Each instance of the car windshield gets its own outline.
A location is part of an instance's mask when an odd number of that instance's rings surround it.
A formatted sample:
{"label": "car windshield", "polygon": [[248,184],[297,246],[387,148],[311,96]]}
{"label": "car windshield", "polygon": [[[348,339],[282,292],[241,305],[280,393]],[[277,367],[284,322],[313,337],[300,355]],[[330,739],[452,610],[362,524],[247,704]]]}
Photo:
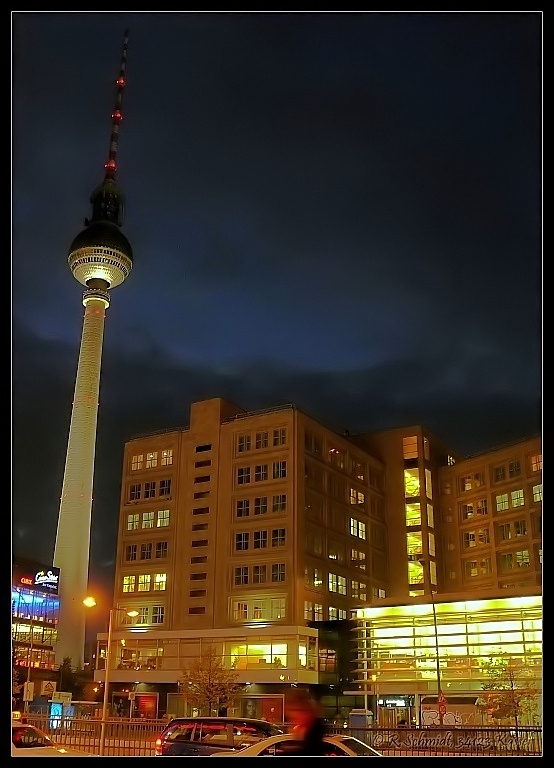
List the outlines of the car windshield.
{"label": "car windshield", "polygon": [[367,755],[376,756],[376,751],[368,745],[356,738],[352,737],[345,737],[341,738],[341,743],[342,743],[358,755]]}
{"label": "car windshield", "polygon": [[23,726],[14,726],[12,729],[12,741],[15,746],[19,748],[53,747],[57,745],[45,734],[31,726],[21,727]]}

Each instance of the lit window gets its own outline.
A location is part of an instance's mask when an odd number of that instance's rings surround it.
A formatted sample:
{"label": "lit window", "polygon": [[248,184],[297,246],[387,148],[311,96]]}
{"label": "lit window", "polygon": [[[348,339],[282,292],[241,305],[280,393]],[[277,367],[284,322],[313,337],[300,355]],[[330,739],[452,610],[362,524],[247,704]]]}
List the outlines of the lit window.
{"label": "lit window", "polygon": [[157,527],[165,527],[169,526],[170,514],[169,510],[159,510],[157,513]]}
{"label": "lit window", "polygon": [[517,489],[519,490],[512,491],[511,494],[512,507],[519,507],[524,505],[524,493],[523,489]]}
{"label": "lit window", "polygon": [[433,498],[432,481],[432,476],[430,470],[425,469],[425,490],[427,498],[431,499]]}
{"label": "lit window", "polygon": [[362,570],[366,570],[366,554],[367,553],[353,549],[352,548],[350,558],[352,567]]}
{"label": "lit window", "polygon": [[358,506],[364,506],[365,500],[365,494],[361,491],[355,489],[350,487],[350,504]]}
{"label": "lit window", "polygon": [[248,606],[246,602],[235,602],[233,608],[233,619],[236,621],[243,621],[247,620],[248,616]]}
{"label": "lit window", "polygon": [[140,527],[139,526],[140,515],[138,513],[134,513],[127,516],[127,531],[136,530]]}
{"label": "lit window", "polygon": [[350,534],[364,540],[366,539],[366,527],[365,523],[354,518],[350,518]]}
{"label": "lit window", "polygon": [[123,587],[122,591],[125,593],[134,592],[135,590],[136,577],[133,575],[123,576]]}
{"label": "lit window", "polygon": [[158,463],[158,453],[156,452],[147,452],[146,457],[146,468],[153,468],[157,467]]}
{"label": "lit window", "polygon": [[534,455],[530,457],[531,465],[531,472],[537,472],[542,471],[542,454],[537,454],[539,455]]}
{"label": "lit window", "polygon": [[150,591],[151,574],[141,574],[138,578],[138,591],[141,592]]}
{"label": "lit window", "polygon": [[[270,603],[270,619],[274,620],[286,618],[286,602],[285,598],[271,598]],[[277,659],[275,657],[274,662],[276,666]],[[285,644],[285,650],[287,647]]]}
{"label": "lit window", "polygon": [[536,502],[542,502],[542,483],[537,485],[533,486],[532,490],[533,496],[533,501]]}
{"label": "lit window", "polygon": [[421,526],[421,506],[419,502],[413,502],[405,504],[406,524],[408,526]]}
{"label": "lit window", "polygon": [[504,511],[509,508],[508,495],[506,492],[505,494],[501,494],[496,496],[496,511]]}
{"label": "lit window", "polygon": [[167,573],[156,573],[154,576],[154,591],[165,591],[166,589],[167,577]]}
{"label": "lit window", "polygon": [[132,456],[131,463],[131,470],[134,471],[141,470],[143,466],[143,462],[144,458],[143,454],[138,454],[140,455],[136,455]]}
{"label": "lit window", "polygon": [[417,436],[410,436],[402,438],[403,448],[403,457],[406,461],[406,459],[414,459],[418,457],[418,453]]}
{"label": "lit window", "polygon": [[173,461],[173,454],[172,449],[166,449],[161,451],[161,466],[168,466],[172,465]]}
{"label": "lit window", "polygon": [[142,516],[142,529],[149,529],[154,527],[154,514],[153,510],[152,512],[144,512]]}
{"label": "lit window", "polygon": [[483,499],[479,499],[476,503],[476,510],[478,515],[487,515],[488,511],[487,499],[485,498]]}
{"label": "lit window", "polygon": [[418,497],[420,494],[420,489],[419,470],[416,468],[404,470],[404,479],[405,495],[407,498],[414,497]]}

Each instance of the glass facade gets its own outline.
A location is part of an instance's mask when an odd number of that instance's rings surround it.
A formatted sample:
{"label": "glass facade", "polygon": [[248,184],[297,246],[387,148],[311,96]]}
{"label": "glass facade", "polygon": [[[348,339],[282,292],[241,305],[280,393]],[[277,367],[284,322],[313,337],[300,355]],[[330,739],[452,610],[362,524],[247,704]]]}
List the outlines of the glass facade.
{"label": "glass facade", "polygon": [[396,690],[400,682],[406,693],[423,692],[427,681],[429,693],[437,690],[437,658],[443,688],[472,691],[481,690],[485,675],[482,667],[493,657],[502,655],[510,658],[513,664],[528,673],[531,668],[540,682],[542,672],[542,596],[526,596],[491,599],[446,602],[424,603],[359,609],[356,613],[357,624],[357,680],[361,682],[378,680],[379,691],[386,691],[388,686]]}

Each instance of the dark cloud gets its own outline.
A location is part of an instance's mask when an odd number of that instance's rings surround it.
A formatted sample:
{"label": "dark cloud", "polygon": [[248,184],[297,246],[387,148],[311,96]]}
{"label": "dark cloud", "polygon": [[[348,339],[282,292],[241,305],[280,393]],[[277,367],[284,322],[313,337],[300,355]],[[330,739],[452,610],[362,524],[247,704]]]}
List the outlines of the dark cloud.
{"label": "dark cloud", "polygon": [[67,267],[67,249],[90,213],[89,196],[100,181],[107,154],[123,30],[129,27],[128,86],[124,94],[118,177],[128,203],[123,230],[134,248],[134,269],[124,284],[113,291],[105,328],[93,511],[91,576],[108,581],[113,568],[123,445],[132,435],[187,424],[191,401],[222,395],[251,411],[290,402],[338,430],[352,433],[422,423],[460,453],[473,453],[537,433],[541,429],[542,279],[542,12],[239,13],[12,12],[13,49],[12,262],[13,315],[12,392],[13,444],[13,543],[20,556],[52,559],[82,319],[81,291]]}

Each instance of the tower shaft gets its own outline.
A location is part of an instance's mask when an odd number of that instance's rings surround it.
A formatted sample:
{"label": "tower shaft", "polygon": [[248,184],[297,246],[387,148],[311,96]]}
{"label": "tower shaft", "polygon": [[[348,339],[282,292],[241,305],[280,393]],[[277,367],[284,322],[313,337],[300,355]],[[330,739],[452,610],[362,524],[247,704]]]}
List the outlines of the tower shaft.
{"label": "tower shaft", "polygon": [[80,348],[70,425],[54,556],[54,563],[60,570],[60,599],[59,630],[56,651],[56,661],[62,664],[64,657],[71,657],[73,667],[83,668],[84,657],[86,609],[82,601],[87,594],[94,466],[101,363],[105,315],[109,300],[107,292],[86,291],[83,300],[85,307]]}

